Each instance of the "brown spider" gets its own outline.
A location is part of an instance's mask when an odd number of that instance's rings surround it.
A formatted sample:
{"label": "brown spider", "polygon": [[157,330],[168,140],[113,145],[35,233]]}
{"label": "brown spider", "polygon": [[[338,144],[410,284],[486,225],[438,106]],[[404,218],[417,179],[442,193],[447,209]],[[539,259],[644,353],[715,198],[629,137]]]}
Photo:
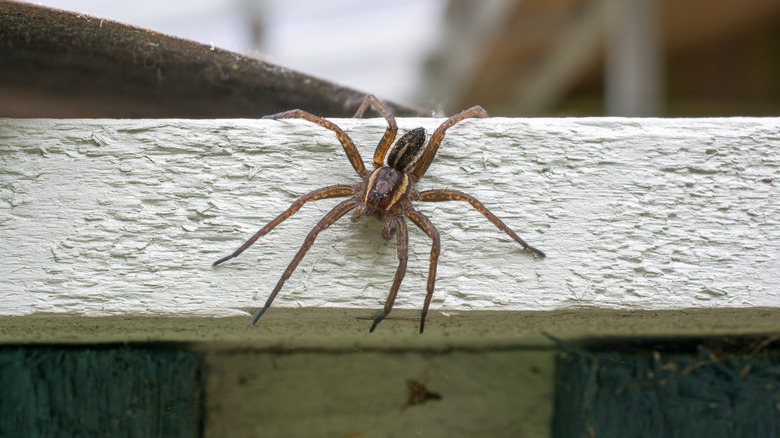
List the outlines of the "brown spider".
{"label": "brown spider", "polygon": [[[528,250],[542,257],[546,256],[543,252],[529,245],[487,209],[474,197],[458,191],[447,189],[429,190],[418,192],[413,185],[427,172],[447,129],[467,118],[475,116],[487,117],[487,113],[479,106],[474,106],[444,121],[433,133],[426,147],[426,131],[421,127],[407,132],[390,148],[396,136],[397,126],[393,115],[372,95],[368,95],[356,112],[353,118],[361,117],[370,104],[385,118],[388,126],[374,153],[373,164],[374,170],[367,170],[361,157],[351,138],[332,122],[298,109],[263,117],[272,119],[291,118],[301,118],[321,126],[334,132],[345,150],[347,157],[362,180],[356,185],[338,185],[317,189],[294,201],[290,207],[262,228],[233,253],[214,262],[214,266],[238,256],[258,239],[298,211],[306,202],[329,198],[348,197],[325,215],[309,233],[301,247],[282,275],[265,304],[252,321],[254,325],[272,303],[281,289],[312,245],[318,234],[354,208],[352,221],[356,221],[364,214],[385,222],[381,235],[388,240],[395,231],[397,239],[397,255],[399,263],[384,309],[371,325],[370,332],[391,312],[398,290],[406,272],[408,253],[408,233],[405,218],[409,219],[432,239],[432,245],[426,295],[420,321],[420,334],[424,329],[425,319],[433,293],[440,246],[439,233],[428,218],[413,208],[412,201],[434,202],[447,201],[466,201],[480,212],[498,228],[506,233]],[[383,164],[387,154],[387,165]]]}

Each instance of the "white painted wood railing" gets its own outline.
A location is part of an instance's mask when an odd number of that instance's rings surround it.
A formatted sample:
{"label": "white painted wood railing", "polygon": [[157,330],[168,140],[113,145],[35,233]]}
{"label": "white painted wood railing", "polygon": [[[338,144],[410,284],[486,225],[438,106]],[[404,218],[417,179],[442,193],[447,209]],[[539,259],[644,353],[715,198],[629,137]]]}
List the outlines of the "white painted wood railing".
{"label": "white painted wood railing", "polygon": [[[780,331],[780,118],[677,119],[471,119],[449,130],[437,157],[418,189],[449,187],[473,194],[528,242],[548,253],[547,259],[534,258],[465,203],[419,203],[419,210],[430,217],[443,236],[438,279],[425,334],[417,336],[418,316],[424,298],[430,239],[410,224],[410,265],[391,316],[369,336],[369,324],[382,308],[396,268],[395,243],[380,238],[381,224],[373,219],[352,223],[345,217],[323,233],[256,328],[249,323],[311,228],[338,200],[324,200],[309,204],[238,258],[212,269],[211,262],[229,253],[302,194],[325,185],[358,181],[333,133],[301,120],[80,120],[0,119],[0,342],[73,342],[155,340],[209,340],[295,345],[351,343],[393,345],[521,341],[545,332],[565,336],[697,335]],[[384,129],[384,120],[335,120],[354,139],[367,163]],[[422,125],[431,133],[440,119],[399,119],[401,131]]]}

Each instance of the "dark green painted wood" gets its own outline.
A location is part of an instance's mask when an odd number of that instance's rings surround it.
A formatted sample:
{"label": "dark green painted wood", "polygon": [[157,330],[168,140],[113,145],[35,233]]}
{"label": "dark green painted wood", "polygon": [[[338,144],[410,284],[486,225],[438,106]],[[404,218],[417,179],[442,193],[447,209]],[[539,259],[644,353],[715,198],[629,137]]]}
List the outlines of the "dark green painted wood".
{"label": "dark green painted wood", "polygon": [[16,347],[0,349],[0,436],[49,437],[195,437],[202,435],[202,400],[203,377],[201,355],[192,352],[126,348],[45,348]]}
{"label": "dark green painted wood", "polygon": [[745,437],[756,438],[780,436],[780,354],[774,351],[743,355],[715,353],[704,347],[693,353],[662,353],[655,349],[632,353],[617,353],[626,350],[612,344],[609,352],[592,352],[571,348],[557,358],[555,407],[553,437],[687,437],[726,438]]}

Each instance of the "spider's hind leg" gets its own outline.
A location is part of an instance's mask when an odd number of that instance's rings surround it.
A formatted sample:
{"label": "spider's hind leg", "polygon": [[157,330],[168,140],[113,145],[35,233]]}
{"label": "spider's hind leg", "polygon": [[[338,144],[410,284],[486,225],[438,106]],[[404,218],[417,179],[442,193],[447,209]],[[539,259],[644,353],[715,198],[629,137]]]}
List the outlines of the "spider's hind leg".
{"label": "spider's hind leg", "polygon": [[361,178],[365,178],[369,173],[365,168],[362,158],[353,141],[342,129],[332,122],[321,117],[316,116],[300,109],[296,109],[262,117],[265,119],[300,118],[316,124],[334,132],[342,145],[349,160],[353,167]]}
{"label": "spider's hind leg", "polygon": [[386,153],[396,136],[397,132],[397,125],[393,114],[385,107],[381,103],[374,95],[367,95],[365,99],[352,118],[360,118],[371,104],[385,119],[388,126],[375,151],[373,161],[373,167],[376,168],[382,167]]}
{"label": "spider's hind leg", "polygon": [[480,106],[474,106],[445,120],[432,134],[427,146],[421,157],[417,163],[416,167],[412,170],[411,175],[418,179],[424,175],[436,154],[440,144],[444,137],[446,130],[458,123],[468,118],[477,116],[484,118],[488,117],[487,112]]}

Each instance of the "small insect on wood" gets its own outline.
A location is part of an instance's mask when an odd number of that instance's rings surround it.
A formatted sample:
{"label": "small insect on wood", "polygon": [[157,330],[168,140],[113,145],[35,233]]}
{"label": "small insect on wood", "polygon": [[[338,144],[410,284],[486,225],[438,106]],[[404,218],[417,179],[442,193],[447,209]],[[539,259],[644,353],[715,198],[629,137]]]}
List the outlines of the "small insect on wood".
{"label": "small insect on wood", "polygon": [[298,109],[264,117],[273,119],[300,118],[321,126],[334,132],[345,150],[347,157],[361,179],[359,183],[352,185],[338,185],[317,189],[299,198],[286,210],[262,228],[233,253],[214,262],[215,266],[239,255],[261,237],[294,214],[307,202],[330,198],[346,198],[325,215],[309,233],[295,256],[286,269],[264,305],[252,321],[254,325],[268,308],[314,242],[318,234],[353,209],[352,222],[356,221],[364,214],[385,222],[381,235],[387,240],[395,233],[397,241],[398,267],[384,309],[373,322],[370,332],[391,312],[398,291],[406,272],[408,252],[407,218],[429,236],[432,242],[427,288],[420,323],[420,333],[424,332],[425,320],[433,293],[440,247],[439,233],[428,218],[413,208],[412,201],[432,202],[451,201],[466,201],[496,226],[533,254],[544,257],[543,252],[529,245],[474,197],[456,190],[444,189],[417,191],[414,185],[427,171],[448,128],[470,117],[487,117],[487,113],[479,106],[472,107],[444,121],[433,133],[426,145],[426,130],[418,128],[408,131],[393,144],[397,133],[395,117],[372,95],[368,95],[356,112],[355,118],[361,117],[371,104],[385,119],[388,126],[374,153],[372,170],[367,170],[353,140],[332,122]]}

